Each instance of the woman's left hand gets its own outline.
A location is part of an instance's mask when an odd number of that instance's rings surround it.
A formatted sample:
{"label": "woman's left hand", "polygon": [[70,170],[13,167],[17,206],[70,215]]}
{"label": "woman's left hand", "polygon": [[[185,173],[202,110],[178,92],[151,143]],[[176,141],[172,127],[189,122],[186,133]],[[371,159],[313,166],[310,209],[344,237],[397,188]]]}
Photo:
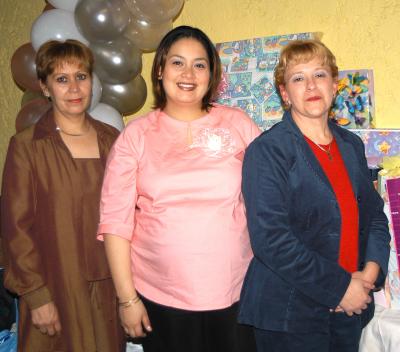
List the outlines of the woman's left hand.
{"label": "woman's left hand", "polygon": [[61,325],[59,317],[57,308],[53,302],[50,302],[44,305],[37,308],[31,310],[32,324],[37,328],[44,334],[48,334],[50,336],[60,333],[61,329]]}
{"label": "woman's left hand", "polygon": [[152,330],[150,322],[147,311],[144,305],[140,299],[139,301],[133,304],[128,307],[120,307],[119,310],[121,322],[126,334],[132,337],[145,337],[147,332],[151,332]]}

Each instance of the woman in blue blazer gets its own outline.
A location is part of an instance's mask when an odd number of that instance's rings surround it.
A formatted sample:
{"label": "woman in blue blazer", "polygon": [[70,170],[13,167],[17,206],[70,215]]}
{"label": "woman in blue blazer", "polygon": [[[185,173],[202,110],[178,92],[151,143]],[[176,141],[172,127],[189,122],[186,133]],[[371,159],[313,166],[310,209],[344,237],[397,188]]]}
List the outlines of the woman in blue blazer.
{"label": "woman in blue blazer", "polygon": [[239,322],[254,326],[258,351],[263,352],[305,351],[332,352],[357,352],[362,328],[372,319],[374,308],[371,292],[382,285],[387,271],[390,237],[382,200],[373,187],[365,158],[363,143],[356,135],[335,125],[328,117],[337,89],[338,68],[333,54],[319,41],[294,41],[283,50],[275,74],[275,81],[286,109],[283,120],[257,138],[247,149],[243,167],[243,191],[247,212],[248,224],[254,255],[249,267],[242,291]]}

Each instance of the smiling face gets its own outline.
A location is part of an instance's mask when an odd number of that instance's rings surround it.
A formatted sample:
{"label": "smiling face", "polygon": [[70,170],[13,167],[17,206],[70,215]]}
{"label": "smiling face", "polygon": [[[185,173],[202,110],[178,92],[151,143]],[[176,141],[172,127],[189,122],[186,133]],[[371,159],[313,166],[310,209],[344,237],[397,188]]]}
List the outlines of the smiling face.
{"label": "smiling face", "polygon": [[289,65],[284,75],[285,84],[279,86],[282,99],[291,106],[292,117],[295,119],[313,118],[311,119],[328,118],[328,113],[337,90],[337,81],[333,79],[331,71],[329,67],[321,63],[321,58],[315,57],[308,62]]}
{"label": "smiling face", "polygon": [[47,76],[46,82],[40,84],[45,95],[50,97],[53,105],[55,117],[65,117],[69,118],[74,117],[82,117],[90,104],[92,84],[91,76],[84,67],[77,62],[75,63],[66,63],[68,62],[56,66],[53,72]]}
{"label": "smiling face", "polygon": [[182,108],[187,109],[192,109],[197,112],[202,110],[202,100],[208,91],[210,80],[210,73],[209,62],[206,50],[200,42],[191,38],[184,38],[175,42],[171,47],[166,57],[164,69],[160,75],[167,100],[165,110],[169,114],[176,109]]}

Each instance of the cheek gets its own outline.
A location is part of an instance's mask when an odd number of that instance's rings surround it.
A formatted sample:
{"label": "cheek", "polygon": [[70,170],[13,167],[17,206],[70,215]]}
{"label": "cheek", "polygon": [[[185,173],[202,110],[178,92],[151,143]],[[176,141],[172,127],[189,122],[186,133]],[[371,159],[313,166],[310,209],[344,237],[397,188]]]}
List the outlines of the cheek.
{"label": "cheek", "polygon": [[283,100],[287,100],[288,96],[289,96],[287,91],[285,87],[282,85],[280,86],[279,87],[279,91],[281,96]]}

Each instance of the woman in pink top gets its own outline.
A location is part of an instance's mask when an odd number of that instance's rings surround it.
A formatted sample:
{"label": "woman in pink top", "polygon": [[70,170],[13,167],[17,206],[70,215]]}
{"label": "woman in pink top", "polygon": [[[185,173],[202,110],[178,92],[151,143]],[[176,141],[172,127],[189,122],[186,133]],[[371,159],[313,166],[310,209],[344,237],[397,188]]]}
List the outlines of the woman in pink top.
{"label": "woman in pink top", "polygon": [[245,271],[252,256],[246,223],[244,205],[241,193],[241,171],[244,152],[249,143],[259,134],[259,130],[247,115],[240,110],[211,103],[219,84],[221,73],[219,57],[209,38],[198,29],[182,25],[170,31],[162,40],[156,53],[152,70],[152,78],[156,110],[129,123],[116,142],[110,154],[102,191],[101,214],[98,237],[104,239],[108,258],[120,303],[120,315],[125,332],[133,337],[147,336],[143,341],[145,351],[184,352],[208,351],[229,352],[252,351],[255,346],[251,330],[236,323],[237,305]]}

